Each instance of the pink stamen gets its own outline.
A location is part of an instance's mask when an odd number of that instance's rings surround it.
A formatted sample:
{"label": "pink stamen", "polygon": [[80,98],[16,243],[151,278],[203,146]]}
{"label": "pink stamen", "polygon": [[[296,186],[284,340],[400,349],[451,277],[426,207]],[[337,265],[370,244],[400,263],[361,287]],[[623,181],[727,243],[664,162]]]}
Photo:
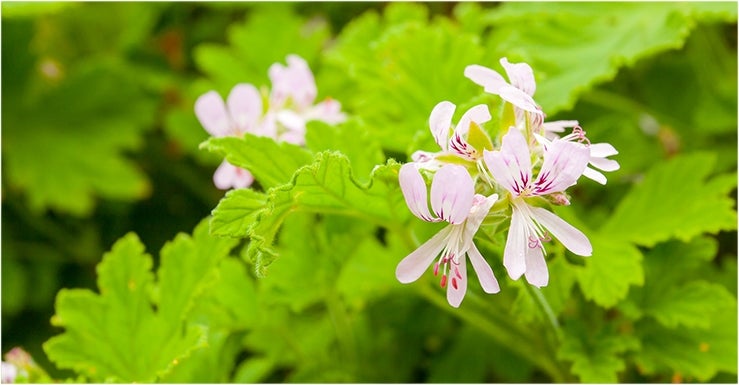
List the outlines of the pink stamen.
{"label": "pink stamen", "polygon": [[455,274],[461,281],[462,277],[461,274],[458,268],[455,267]]}
{"label": "pink stamen", "polygon": [[440,285],[443,289],[446,286],[447,278],[446,274],[443,274],[441,278]]}
{"label": "pink stamen", "polygon": [[452,278],[451,283],[453,288],[456,290],[458,289],[457,280],[454,278]]}
{"label": "pink stamen", "polygon": [[439,263],[437,262],[434,266],[434,275],[436,276],[438,275],[439,267]]}

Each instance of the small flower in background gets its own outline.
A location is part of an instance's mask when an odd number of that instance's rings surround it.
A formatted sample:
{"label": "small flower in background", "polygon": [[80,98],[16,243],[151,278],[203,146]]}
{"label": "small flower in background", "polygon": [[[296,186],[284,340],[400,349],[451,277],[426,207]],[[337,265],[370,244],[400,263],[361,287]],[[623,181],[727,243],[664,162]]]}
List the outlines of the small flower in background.
{"label": "small flower in background", "polygon": [[[273,64],[268,71],[272,86],[265,109],[262,97],[256,87],[250,84],[238,84],[231,91],[225,103],[217,91],[210,91],[202,95],[197,99],[194,107],[196,116],[207,132],[215,137],[232,136],[242,136],[246,133],[270,137],[276,140],[301,145],[305,143],[306,122],[313,120],[320,120],[330,124],[339,124],[347,118],[341,111],[341,104],[337,101],[329,98],[313,106],[317,91],[313,75],[307,63],[297,55],[287,55],[287,67],[279,63]],[[214,174],[214,183],[219,189],[242,188],[250,187],[254,180],[253,175],[247,170],[232,165],[224,160]]]}
{"label": "small flower in background", "polygon": [[497,151],[485,151],[484,158],[487,166],[495,181],[511,193],[512,218],[504,252],[504,265],[512,279],[517,279],[524,273],[528,282],[539,287],[546,286],[549,278],[544,255],[545,251],[541,243],[550,240],[549,232],[573,253],[583,256],[591,256],[592,246],[584,234],[548,210],[530,205],[526,202],[527,198],[560,193],[576,183],[577,179],[582,175],[590,156],[589,149],[583,145],[563,140],[553,140],[544,153],[544,160],[536,180],[532,176],[531,154],[523,134],[513,126],[503,138],[501,149]]}
{"label": "small flower in background", "polygon": [[418,279],[438,255],[438,260],[434,267],[434,275],[441,274],[441,287],[447,287],[447,300],[452,307],[459,307],[466,293],[467,285],[466,259],[468,255],[485,293],[497,293],[500,289],[492,270],[473,242],[473,238],[491,207],[497,199],[497,194],[486,197],[474,193],[474,181],[465,168],[458,165],[444,165],[435,173],[431,186],[430,201],[434,216],[429,211],[426,183],[414,164],[408,163],[401,167],[399,174],[399,181],[407,204],[412,213],[419,218],[429,222],[447,221],[451,223],[402,260],[396,268],[396,276],[401,283],[409,283]]}
{"label": "small flower in background", "polygon": [[2,383],[14,383],[18,373],[17,368],[12,364],[2,361],[1,365],[1,369],[2,373],[1,372]]}
{"label": "small flower in background", "polygon": [[313,104],[317,95],[317,90],[314,77],[306,61],[297,55],[287,55],[287,67],[277,62],[269,68],[269,76],[272,83],[272,88],[270,96],[270,111],[274,113],[277,121],[287,130],[280,134],[283,140],[300,145],[304,144],[305,128],[306,123],[311,120],[319,120],[331,124],[337,124],[345,121],[346,117],[341,111],[341,105],[338,101],[329,98],[322,102],[315,105]]}

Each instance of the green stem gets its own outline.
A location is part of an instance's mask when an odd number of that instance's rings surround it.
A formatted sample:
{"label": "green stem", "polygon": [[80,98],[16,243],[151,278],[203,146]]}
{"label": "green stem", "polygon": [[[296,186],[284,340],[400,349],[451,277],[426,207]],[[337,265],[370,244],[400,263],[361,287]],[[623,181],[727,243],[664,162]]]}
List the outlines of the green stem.
{"label": "green stem", "polygon": [[518,332],[509,319],[505,321],[498,317],[491,317],[478,311],[472,311],[469,306],[453,309],[438,292],[426,284],[420,284],[415,286],[419,294],[433,304],[457,317],[478,328],[497,342],[538,367],[546,373],[556,382],[564,382],[565,378],[553,357],[543,354],[531,338]]}

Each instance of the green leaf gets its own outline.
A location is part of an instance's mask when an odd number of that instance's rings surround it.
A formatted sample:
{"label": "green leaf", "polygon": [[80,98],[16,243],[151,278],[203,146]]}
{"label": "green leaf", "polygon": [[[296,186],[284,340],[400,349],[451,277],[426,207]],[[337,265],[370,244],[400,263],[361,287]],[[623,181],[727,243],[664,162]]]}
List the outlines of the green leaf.
{"label": "green leaf", "polygon": [[142,199],[149,191],[148,182],[143,173],[124,156],[124,152],[136,149],[142,145],[141,134],[148,126],[153,116],[154,108],[152,101],[137,84],[131,72],[118,63],[108,61],[90,63],[77,69],[57,87],[33,101],[19,105],[20,99],[13,100],[3,117],[3,160],[9,188],[23,190],[28,199],[29,206],[37,212],[48,208],[76,215],[88,215],[93,208],[97,197],[122,200]]}
{"label": "green leaf", "polygon": [[363,183],[368,182],[367,178],[377,164],[383,163],[385,157],[379,143],[369,134],[367,125],[361,120],[352,119],[343,124],[335,126],[319,121],[308,122],[306,136],[306,147],[315,152],[330,150],[338,151],[346,155],[351,164],[354,178]]}
{"label": "green leaf", "polygon": [[715,154],[705,153],[678,156],[667,162],[655,165],[644,178],[642,182],[636,185],[620,203],[609,220],[601,229],[601,233],[616,238],[631,241],[640,245],[649,246],[671,238],[675,238],[686,241],[702,233],[716,233],[722,230],[736,229],[737,218],[733,200],[728,194],[736,185],[736,175],[722,175],[708,179],[716,160]]}
{"label": "green leaf", "polygon": [[266,194],[250,189],[235,189],[227,192],[224,198],[220,200],[217,206],[212,212],[212,216],[210,222],[210,231],[212,235],[238,237],[247,237],[249,230],[254,224],[257,217],[266,204]]}
{"label": "green leaf", "polygon": [[639,349],[639,340],[632,335],[620,334],[605,329],[595,332],[587,331],[588,327],[578,323],[576,327],[571,325],[566,329],[564,338],[556,355],[561,359],[574,362],[571,369],[583,383],[614,383],[618,382],[617,374],[627,368],[621,355],[626,352]]}
{"label": "green leaf", "polygon": [[714,5],[706,7],[696,3],[598,3],[578,4],[557,2],[545,4],[537,3],[507,3],[489,12],[486,19],[494,26],[488,41],[490,63],[477,63],[490,66],[497,65],[498,58],[506,56],[513,62],[524,61],[532,66],[538,83],[534,97],[548,114],[571,108],[578,96],[596,84],[613,79],[621,67],[633,65],[637,60],[667,50],[681,48],[699,18],[714,19],[719,17],[724,21],[736,20],[736,8],[729,4]]}
{"label": "green leaf", "polygon": [[584,259],[585,265],[577,269],[577,279],[584,296],[602,306],[607,308],[612,307],[627,296],[631,285],[641,286],[644,282],[644,276],[642,264],[643,254],[632,244],[603,236],[600,234],[589,237],[593,246],[593,256]]}
{"label": "green leaf", "polygon": [[287,4],[274,4],[261,4],[252,11],[244,24],[236,24],[228,32],[229,46],[203,44],[195,48],[194,58],[199,68],[203,71],[220,86],[229,88],[240,82],[252,83],[257,86],[269,84],[268,69],[275,62],[284,62],[288,54],[297,54],[313,65],[330,34],[327,22],[316,19],[309,22],[295,14]]}
{"label": "green leaf", "polygon": [[647,315],[651,315],[659,322],[670,329],[680,325],[704,329],[709,327],[713,318],[718,316],[718,312],[723,310],[735,300],[724,286],[703,281],[695,281],[679,287],[672,286],[656,303],[645,309]]}
{"label": "green leaf", "polygon": [[311,161],[310,153],[299,146],[285,142],[277,143],[271,138],[247,133],[243,138],[231,137],[211,138],[202,144],[202,147],[225,156],[226,160],[236,166],[249,170],[255,178],[265,189],[282,185],[288,182],[293,173],[300,167],[307,164]]}
{"label": "green leaf", "polygon": [[[377,135],[384,148],[405,153],[418,131],[428,132],[428,117],[435,105],[445,99],[457,104],[465,103],[475,95],[476,86],[462,77],[465,66],[480,60],[483,53],[476,36],[462,31],[447,19],[440,18],[429,24],[424,19],[412,20],[393,17],[402,5],[395,5],[386,9],[385,19],[381,21],[373,14],[367,15],[351,25],[339,36],[336,47],[327,54],[327,61],[336,72],[347,74],[351,78],[352,92],[363,97],[346,98],[347,107],[366,121],[373,135]],[[422,65],[419,60],[426,62],[434,65]]]}
{"label": "green leaf", "polygon": [[[195,229],[193,238],[182,234],[162,249],[158,286],[154,280],[151,257],[144,253],[144,247],[136,236],[132,233],[119,240],[98,266],[98,285],[100,294],[81,289],[64,289],[58,294],[55,315],[52,319],[53,325],[65,328],[63,333],[52,338],[44,344],[44,349],[51,360],[61,368],[72,369],[95,381],[152,382],[164,375],[195,349],[204,346],[204,327],[185,323],[185,319],[196,299],[201,296],[203,290],[214,278],[214,269],[218,261],[228,253],[233,245],[233,240],[210,238],[207,233],[207,225],[203,222]],[[159,301],[152,301],[151,296],[157,296]]]}
{"label": "green leaf", "polygon": [[298,170],[293,177],[291,182],[281,187],[270,190],[268,194],[267,207],[257,216],[257,224],[252,228],[251,241],[246,255],[257,264],[257,274],[264,274],[266,268],[278,254],[270,247],[285,217],[293,211],[305,211],[341,215],[386,226],[399,225],[408,213],[397,183],[398,164],[390,160],[387,165],[375,167],[371,175],[369,184],[361,184],[354,180],[348,158],[341,153],[327,151],[317,154],[314,162]]}
{"label": "green leaf", "polygon": [[684,327],[679,327],[675,329],[667,329],[653,322],[640,323],[636,329],[638,336],[642,342],[642,349],[635,357],[635,361],[640,371],[645,374],[666,373],[673,375],[678,375],[686,381],[708,381],[719,372],[725,372],[737,375],[737,314],[736,299],[732,303],[717,312],[710,320],[710,327],[706,329],[691,329]]}

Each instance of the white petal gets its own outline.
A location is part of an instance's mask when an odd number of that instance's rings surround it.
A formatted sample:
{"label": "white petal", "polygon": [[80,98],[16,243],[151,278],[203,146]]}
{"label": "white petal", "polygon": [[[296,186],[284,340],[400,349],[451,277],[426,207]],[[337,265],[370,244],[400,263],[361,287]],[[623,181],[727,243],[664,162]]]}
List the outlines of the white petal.
{"label": "white petal", "polygon": [[566,128],[571,128],[576,126],[580,123],[576,120],[560,120],[558,121],[546,122],[542,125],[545,131],[552,132],[564,132]]}
{"label": "white petal", "polygon": [[447,291],[447,299],[449,304],[453,307],[457,308],[461,303],[466,293],[467,287],[467,272],[465,255],[463,254],[459,256],[459,264],[457,265],[451,262],[450,267]]}
{"label": "white petal", "polygon": [[195,113],[202,126],[212,135],[216,137],[221,137],[231,134],[231,124],[229,116],[222,98],[216,91],[209,91],[198,98],[195,103],[194,108]]}
{"label": "white petal", "polygon": [[337,124],[346,121],[346,114],[341,112],[341,103],[333,99],[327,99],[322,102],[315,105],[306,113],[306,120],[319,120],[331,124]]}
{"label": "white petal", "polygon": [[484,87],[486,92],[496,94],[498,93],[498,89],[508,84],[502,76],[497,72],[489,68],[478,65],[468,65],[464,71],[464,76],[468,78],[477,84]]}
{"label": "white petal", "polygon": [[534,95],[536,88],[536,84],[532,68],[526,63],[510,63],[505,57],[500,59],[500,62],[506,71],[511,85],[521,90],[530,96]]}
{"label": "white petal", "polygon": [[582,175],[602,185],[606,185],[607,183],[607,178],[600,172],[592,168],[588,167],[587,166]]}
{"label": "white petal", "polygon": [[418,279],[425,271],[434,259],[442,250],[446,243],[446,239],[452,226],[447,226],[403,259],[398,265],[396,269],[396,278],[402,283],[409,283]]}
{"label": "white petal", "polygon": [[547,265],[541,247],[537,247],[531,248],[527,247],[526,258],[526,270],[525,275],[527,282],[538,287],[547,286],[549,277]]}
{"label": "white petal", "polygon": [[523,91],[513,86],[507,85],[498,89],[498,94],[501,98],[514,105],[514,106],[529,112],[542,114],[533,98]]}
{"label": "white petal", "polygon": [[619,170],[620,166],[618,162],[614,160],[603,158],[592,157],[591,153],[590,164],[599,169],[605,171],[609,172]]}
{"label": "white petal", "polygon": [[596,143],[590,145],[590,152],[591,156],[600,158],[604,158],[610,156],[618,154],[618,151],[611,144],[607,143]]}
{"label": "white petal", "polygon": [[483,123],[487,122],[491,120],[491,115],[487,105],[481,104],[473,107],[466,111],[460,119],[458,123],[455,127],[455,134],[464,135],[468,133],[470,127],[470,123],[473,122],[477,123],[479,125]]}
{"label": "white petal", "polygon": [[536,207],[531,207],[532,214],[537,222],[544,227],[568,249],[575,254],[582,256],[588,256],[592,255],[592,247],[587,237],[580,231],[554,214],[545,209]]}
{"label": "white petal", "polygon": [[232,89],[227,99],[227,103],[230,115],[234,123],[239,129],[239,133],[243,133],[249,131],[253,132],[258,121],[262,114],[262,102],[261,97],[257,89],[252,84],[236,84]]}
{"label": "white petal", "polygon": [[450,135],[450,130],[452,122],[452,118],[456,107],[453,103],[446,101],[442,101],[435,106],[430,115],[429,122],[430,129],[436,142],[444,152],[448,150],[448,142]]}
{"label": "white petal", "polygon": [[497,182],[515,195],[519,195],[523,189],[531,183],[531,167],[530,152],[526,140],[518,129],[511,127],[502,140],[502,145],[500,151],[484,151],[483,157],[488,169]]}
{"label": "white petal", "polygon": [[525,273],[526,269],[525,253],[528,246],[527,240],[526,219],[519,211],[514,208],[511,219],[511,222],[504,252],[504,265],[511,279],[515,280],[521,277]]}
{"label": "white petal", "polygon": [[492,269],[473,243],[468,251],[468,254],[473,267],[483,289],[487,293],[498,293],[500,290],[499,283],[495,277]]}
{"label": "white petal", "polygon": [[426,221],[434,221],[428,209],[428,201],[427,188],[424,180],[417,168],[411,163],[407,163],[400,167],[399,176],[399,183],[408,207],[411,212],[417,217]]}
{"label": "white petal", "polygon": [[437,216],[453,224],[458,224],[465,221],[470,212],[474,196],[474,183],[468,171],[463,166],[455,165],[445,165],[435,173],[431,186],[431,205],[433,210]]}
{"label": "white petal", "polygon": [[304,135],[306,128],[306,122],[304,118],[298,114],[293,111],[289,110],[281,110],[275,115],[278,122],[283,125],[287,129]]}

